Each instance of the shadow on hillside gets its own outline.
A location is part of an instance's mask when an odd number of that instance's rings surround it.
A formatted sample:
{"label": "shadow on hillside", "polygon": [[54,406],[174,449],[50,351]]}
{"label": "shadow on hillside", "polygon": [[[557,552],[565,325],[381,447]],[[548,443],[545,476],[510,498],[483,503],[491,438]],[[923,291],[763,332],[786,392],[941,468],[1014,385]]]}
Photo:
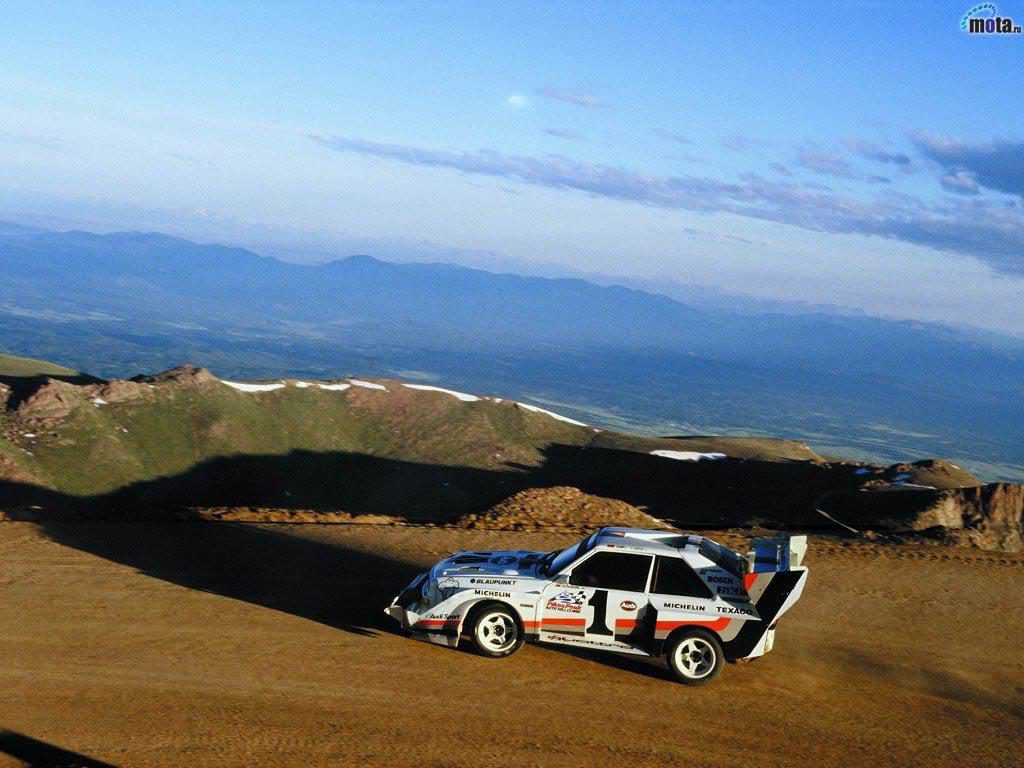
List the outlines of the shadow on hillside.
{"label": "shadow on hillside", "polygon": [[284,455],[230,456],[206,461],[179,475],[139,482],[107,494],[89,497],[74,497],[26,484],[0,483],[0,507],[39,507],[44,514],[130,519],[165,518],[189,508],[248,507],[293,510],[340,511],[355,515],[382,515],[413,521],[450,521],[468,513],[479,512],[524,488],[563,485],[643,507],[653,515],[686,527],[730,527],[762,522],[779,527],[820,525],[823,519],[814,512],[815,500],[828,491],[856,489],[860,482],[850,469],[803,462],[773,462],[731,459],[699,462],[677,461],[621,449],[553,444],[545,448],[540,466],[510,465],[497,469],[436,465],[347,452],[294,451]]}
{"label": "shadow on hillside", "polygon": [[0,755],[7,755],[22,763],[28,768],[100,768],[115,768],[112,764],[93,759],[84,755],[60,748],[53,745],[10,730],[0,730]]}
{"label": "shadow on hillside", "polygon": [[730,459],[714,461],[679,461],[626,450],[553,444],[545,448],[543,466],[533,474],[545,480],[536,485],[570,485],[594,495],[618,499],[647,510],[650,514],[683,527],[733,527],[762,523],[774,527],[819,527],[823,520],[815,511],[816,500],[828,491],[857,489],[861,482],[850,467],[832,466],[800,461],[773,461]]}

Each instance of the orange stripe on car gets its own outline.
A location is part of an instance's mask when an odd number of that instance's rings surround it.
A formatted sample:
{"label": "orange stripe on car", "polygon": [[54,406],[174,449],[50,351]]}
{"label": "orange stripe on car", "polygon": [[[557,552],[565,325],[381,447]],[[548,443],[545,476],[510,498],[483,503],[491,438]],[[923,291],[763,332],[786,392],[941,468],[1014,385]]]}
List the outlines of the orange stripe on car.
{"label": "orange stripe on car", "polygon": [[690,626],[701,627],[716,631],[720,631],[726,628],[729,624],[731,619],[724,617],[711,621],[656,621],[656,630],[661,631],[670,631],[683,626]]}

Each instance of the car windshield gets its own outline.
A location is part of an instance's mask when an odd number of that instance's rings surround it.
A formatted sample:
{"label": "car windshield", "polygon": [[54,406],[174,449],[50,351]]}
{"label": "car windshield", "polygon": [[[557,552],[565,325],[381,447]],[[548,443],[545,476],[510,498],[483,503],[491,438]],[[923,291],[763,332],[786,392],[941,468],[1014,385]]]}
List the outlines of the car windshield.
{"label": "car windshield", "polygon": [[563,550],[549,553],[550,560],[543,571],[546,576],[552,576],[564,570],[567,566],[592,549],[600,532],[598,531],[585,539]]}

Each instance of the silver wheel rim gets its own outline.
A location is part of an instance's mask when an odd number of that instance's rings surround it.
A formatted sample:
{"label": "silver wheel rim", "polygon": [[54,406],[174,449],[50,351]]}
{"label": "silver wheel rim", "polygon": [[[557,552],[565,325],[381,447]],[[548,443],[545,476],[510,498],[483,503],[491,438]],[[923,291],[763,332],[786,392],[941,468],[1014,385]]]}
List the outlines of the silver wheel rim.
{"label": "silver wheel rim", "polygon": [[478,643],[489,651],[498,652],[507,650],[515,645],[518,635],[518,628],[513,618],[505,612],[497,611],[487,613],[477,622],[475,632]]}
{"label": "silver wheel rim", "polygon": [[695,636],[684,640],[677,645],[674,654],[675,666],[684,677],[691,679],[700,679],[707,676],[714,668],[717,658],[716,650],[709,641]]}

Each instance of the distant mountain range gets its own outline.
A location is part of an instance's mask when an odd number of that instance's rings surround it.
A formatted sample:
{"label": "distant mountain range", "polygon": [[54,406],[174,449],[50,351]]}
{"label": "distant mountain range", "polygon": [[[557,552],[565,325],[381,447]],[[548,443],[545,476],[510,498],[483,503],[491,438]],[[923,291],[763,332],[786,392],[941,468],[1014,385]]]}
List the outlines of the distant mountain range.
{"label": "distant mountain range", "polygon": [[598,424],[657,432],[747,432],[805,438],[822,451],[879,460],[938,455],[962,459],[985,479],[1024,478],[1024,450],[1017,440],[1024,422],[1024,341],[1015,338],[846,314],[752,314],[687,306],[666,296],[575,279],[552,279],[493,273],[447,264],[387,263],[362,254],[316,266],[290,264],[234,247],[200,244],[159,234],[60,232],[0,224],[0,329],[3,351],[39,357],[103,376],[126,376],[191,360],[225,377],[340,376],[350,372],[445,381],[468,390],[544,399]]}

